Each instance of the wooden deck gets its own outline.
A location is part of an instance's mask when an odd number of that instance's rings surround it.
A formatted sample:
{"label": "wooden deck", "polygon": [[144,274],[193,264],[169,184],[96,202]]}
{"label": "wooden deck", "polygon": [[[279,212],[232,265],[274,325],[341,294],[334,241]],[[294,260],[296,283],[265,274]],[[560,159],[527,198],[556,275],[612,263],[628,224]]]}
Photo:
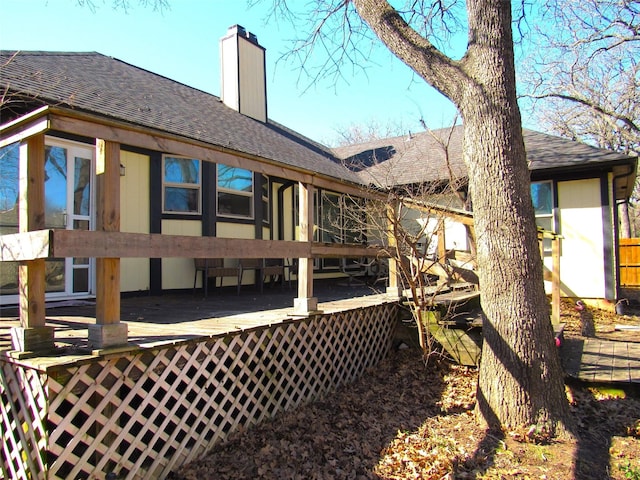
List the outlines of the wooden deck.
{"label": "wooden deck", "polygon": [[640,343],[606,340],[595,338],[567,338],[562,349],[563,362],[566,374],[572,378],[591,383],[630,383],[640,385]]}
{"label": "wooden deck", "polygon": [[[285,288],[266,289],[263,294],[247,289],[240,296],[224,291],[211,294],[206,298],[188,293],[128,298],[122,300],[121,319],[128,327],[128,345],[115,350],[121,351],[153,348],[168,344],[176,344],[202,337],[214,337],[289,322],[297,318],[293,314],[293,298],[296,292]],[[88,326],[95,323],[95,301],[71,301],[50,304],[46,314],[47,325],[55,327],[55,345],[59,349],[55,356],[37,357],[26,363],[36,363],[42,367],[50,365],[67,363],[98,354],[88,346]],[[331,285],[322,285],[318,295],[320,301],[319,310],[327,314],[396,301],[365,286],[347,288]],[[20,325],[15,308],[0,308],[0,353],[11,349],[10,328]]]}
{"label": "wooden deck", "polygon": [[[294,289],[272,288],[260,294],[247,288],[240,296],[223,291],[214,293],[205,299],[199,294],[170,294],[159,297],[124,298],[122,302],[122,321],[127,323],[129,331],[129,349],[150,348],[169,343],[178,343],[198,337],[211,337],[292,321]],[[592,383],[628,383],[640,385],[640,343],[596,339],[568,337],[560,350],[566,374],[573,378]],[[59,304],[47,311],[47,323],[56,327],[55,337],[56,345],[61,349],[59,357],[41,357],[40,362],[65,363],[92,353],[87,344],[87,330],[89,324],[95,323],[95,304],[91,302],[72,302],[66,306]],[[320,282],[318,293],[320,310],[328,313],[390,301],[387,297],[366,286],[346,287],[329,282]],[[6,307],[0,310],[0,352],[11,348],[10,327],[19,325],[15,312]],[[465,301],[477,296],[476,292],[450,292],[442,295],[442,301]]]}

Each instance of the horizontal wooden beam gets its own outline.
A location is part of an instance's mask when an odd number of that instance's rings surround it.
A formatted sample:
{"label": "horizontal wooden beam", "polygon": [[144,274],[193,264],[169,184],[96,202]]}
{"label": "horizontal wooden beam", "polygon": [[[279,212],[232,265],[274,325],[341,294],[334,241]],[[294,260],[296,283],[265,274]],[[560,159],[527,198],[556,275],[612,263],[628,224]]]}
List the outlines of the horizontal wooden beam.
{"label": "horizontal wooden beam", "polygon": [[93,138],[100,138],[125,145],[133,146],[161,152],[177,154],[215,163],[222,163],[230,166],[243,168],[267,175],[307,182],[311,180],[312,176],[280,165],[268,163],[264,160],[243,155],[239,152],[221,147],[217,147],[193,140],[191,141],[177,136],[163,135],[153,131],[146,131],[123,125],[104,125],[88,119],[59,115],[50,115],[52,129],[57,131],[68,132]]}
{"label": "horizontal wooden beam", "polygon": [[293,165],[288,165],[220,146],[216,146],[167,134],[161,135],[156,132],[133,128],[128,126],[103,125],[87,119],[51,114],[51,128],[54,130],[83,135],[88,137],[105,139],[125,145],[131,145],[157,151],[178,154],[215,163],[222,163],[229,166],[246,169],[269,176],[273,176],[315,185],[317,187],[364,198],[385,198],[373,190],[363,186],[346,183],[337,182],[336,178],[319,176],[316,172],[307,172]]}
{"label": "horizontal wooden beam", "polygon": [[370,258],[379,257],[387,257],[389,256],[383,248],[375,246],[327,243],[313,243],[311,249],[311,256],[314,257],[335,258],[354,257],[366,257]]}
{"label": "horizontal wooden beam", "polygon": [[466,212],[433,204],[426,204],[422,202],[412,201],[409,199],[402,200],[411,208],[415,208],[437,216],[449,218],[461,224],[473,227],[474,223],[473,212]]}
{"label": "horizontal wooden beam", "polygon": [[20,142],[28,138],[41,133],[45,133],[50,127],[49,117],[45,116],[45,117],[36,118],[29,121],[24,121],[20,126],[21,128],[14,133],[7,136],[3,136],[0,140],[0,148],[2,148],[17,142]]}
{"label": "horizontal wooden beam", "polygon": [[68,230],[41,230],[0,236],[0,261],[27,261],[42,258],[89,257],[100,258],[285,258],[340,257],[377,257],[381,250],[377,247],[270,240],[205,237],[117,232]]}

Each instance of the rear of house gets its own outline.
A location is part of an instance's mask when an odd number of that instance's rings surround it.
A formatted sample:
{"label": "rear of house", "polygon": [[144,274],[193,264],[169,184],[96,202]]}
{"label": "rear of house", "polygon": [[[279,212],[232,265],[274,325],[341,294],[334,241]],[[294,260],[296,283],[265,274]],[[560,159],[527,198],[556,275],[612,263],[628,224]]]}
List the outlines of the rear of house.
{"label": "rear of house", "polygon": [[[45,140],[45,228],[91,230],[96,229],[96,142],[86,121],[107,122],[132,131],[120,144],[120,232],[245,239],[294,240],[298,238],[298,184],[313,178],[319,179],[314,191],[315,239],[343,243],[349,239],[336,224],[344,189],[353,192],[358,188],[358,177],[338,163],[326,148],[267,118],[265,51],[251,33],[236,25],[221,39],[222,93],[219,98],[98,53],[12,52],[3,52],[3,79],[12,89],[13,101],[3,109],[2,122],[9,125],[26,121],[47,105],[70,116],[64,130],[47,129]],[[194,288],[194,262],[186,251],[181,258],[122,258],[120,280],[122,292],[159,292]],[[95,293],[95,259],[79,257],[47,261],[47,299],[94,297]],[[0,197],[0,234],[18,232],[19,190],[19,141],[3,140]],[[2,262],[0,303],[18,302],[17,263]],[[315,270],[321,275],[336,274],[339,265],[335,259],[316,259]],[[195,145],[194,156],[174,153],[172,139],[186,139]],[[247,271],[242,283],[254,283],[254,271]],[[234,276],[223,279],[225,286],[237,283]],[[236,265],[238,258],[225,258],[227,265]],[[134,132],[141,130],[150,137],[146,139]],[[155,130],[169,138],[160,139]],[[71,119],[82,115],[82,122]],[[198,275],[196,287],[203,281]]]}
{"label": "rear of house", "polygon": [[[538,227],[561,235],[560,270],[562,295],[573,298],[616,300],[619,296],[619,283],[617,253],[619,222],[617,205],[628,200],[635,182],[637,158],[593,147],[573,141],[525,129],[524,137],[531,174],[531,191]],[[378,140],[359,145],[352,145],[335,149],[335,154],[360,175],[364,182],[381,187],[420,191],[433,203],[454,212],[471,211],[473,202],[467,191],[466,170],[462,156],[463,126]],[[445,249],[468,251],[472,249],[467,229],[451,217],[445,221]],[[434,226],[426,229],[426,251],[435,252],[437,219],[416,210],[407,220],[417,232],[425,222]],[[552,266],[551,242],[547,238],[543,245],[545,267],[551,272]],[[547,290],[551,292],[551,282],[547,282]]]}

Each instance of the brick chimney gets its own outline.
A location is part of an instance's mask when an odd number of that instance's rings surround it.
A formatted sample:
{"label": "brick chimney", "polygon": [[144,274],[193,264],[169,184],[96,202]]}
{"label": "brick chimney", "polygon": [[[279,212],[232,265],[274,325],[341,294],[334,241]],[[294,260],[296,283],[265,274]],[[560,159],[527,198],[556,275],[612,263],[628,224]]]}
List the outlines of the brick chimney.
{"label": "brick chimney", "polygon": [[220,41],[221,77],[221,98],[224,104],[243,114],[263,122],[267,121],[266,73],[265,58],[265,49],[258,44],[257,37],[239,25],[234,25],[228,29],[226,34]]}

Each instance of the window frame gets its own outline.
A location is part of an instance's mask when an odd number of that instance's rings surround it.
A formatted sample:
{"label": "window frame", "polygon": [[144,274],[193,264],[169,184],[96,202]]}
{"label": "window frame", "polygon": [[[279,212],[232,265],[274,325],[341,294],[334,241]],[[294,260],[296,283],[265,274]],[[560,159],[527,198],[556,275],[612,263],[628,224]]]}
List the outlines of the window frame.
{"label": "window frame", "polygon": [[[203,162],[199,159],[177,155],[163,154],[162,157],[161,173],[162,177],[162,214],[173,215],[184,215],[197,216],[202,215],[202,168]],[[197,162],[198,166],[198,177],[196,183],[176,182],[167,181],[165,175],[165,163],[167,159],[188,160]],[[178,188],[188,190],[193,190],[197,191],[197,211],[167,210],[166,207],[166,188]]]}
{"label": "window frame", "polygon": [[[536,226],[540,226],[546,229],[546,227],[540,225],[538,219],[546,219],[550,220],[550,224],[551,232],[558,233],[556,230],[555,205],[555,195],[554,180],[542,180],[540,181],[532,181],[530,184],[530,195],[533,203],[533,185],[547,184],[549,185],[550,201],[550,209],[549,213],[538,213],[535,204],[533,204]],[[550,254],[552,249],[551,239],[545,238],[543,241],[543,250],[545,254]]]}
{"label": "window frame", "polygon": [[264,225],[271,225],[271,184],[269,176],[265,175],[261,175],[261,195],[262,221]]}
{"label": "window frame", "polygon": [[[256,185],[254,172],[248,169],[218,163],[216,166],[216,173],[215,177],[216,187],[216,216],[221,217],[246,220],[255,220],[255,207],[254,202]],[[221,167],[248,172],[251,179],[251,192],[220,186],[220,177],[219,172]],[[249,215],[224,212],[220,212],[220,194],[222,193],[229,195],[233,195],[240,197],[248,198],[250,211]]]}

